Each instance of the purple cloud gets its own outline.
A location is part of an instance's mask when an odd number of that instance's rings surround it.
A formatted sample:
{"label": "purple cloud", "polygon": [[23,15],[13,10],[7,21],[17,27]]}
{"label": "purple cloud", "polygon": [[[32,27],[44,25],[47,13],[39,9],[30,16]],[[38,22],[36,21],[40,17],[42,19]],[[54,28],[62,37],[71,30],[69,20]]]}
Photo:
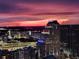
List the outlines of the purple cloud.
{"label": "purple cloud", "polygon": [[50,13],[41,13],[31,14],[34,15],[72,15],[79,14],[79,12],[52,12],[54,13],[50,12],[52,13],[48,12]]}
{"label": "purple cloud", "polygon": [[17,6],[15,5],[17,4],[9,4],[1,3],[0,6],[0,13],[17,13],[22,12],[26,12],[30,11],[30,7],[29,9],[28,7],[24,9]]}
{"label": "purple cloud", "polygon": [[[78,18],[75,16],[79,16],[79,7],[78,9],[79,5],[79,0],[0,0],[0,15],[4,14],[9,15],[9,16],[13,14],[14,15],[29,15],[38,17],[40,18],[36,18],[30,17],[32,18],[24,17],[18,17],[12,18],[14,17],[1,19],[0,17],[0,21],[11,21],[15,20],[13,21],[20,20],[27,20],[25,19],[31,20],[35,20],[33,19],[37,20],[41,19],[40,16],[43,15],[47,15],[45,16],[51,15],[55,15],[60,16],[61,14],[63,18],[63,15],[66,16],[68,15],[68,18],[71,14],[71,17],[69,18],[75,17],[73,18]],[[6,17],[5,15],[4,17]]]}

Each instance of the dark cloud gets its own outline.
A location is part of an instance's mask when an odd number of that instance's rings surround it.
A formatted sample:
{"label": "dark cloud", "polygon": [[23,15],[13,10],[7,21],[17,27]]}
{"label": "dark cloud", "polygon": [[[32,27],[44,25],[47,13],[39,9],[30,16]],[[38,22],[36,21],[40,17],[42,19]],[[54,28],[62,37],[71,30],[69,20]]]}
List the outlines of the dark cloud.
{"label": "dark cloud", "polygon": [[7,4],[0,4],[0,13],[5,13],[9,12],[14,9],[14,6]]}
{"label": "dark cloud", "polygon": [[0,3],[0,13],[14,13],[25,12],[26,10],[26,12],[30,11],[30,8],[24,8],[24,9],[16,6],[15,4],[12,4]]}
{"label": "dark cloud", "polygon": [[78,0],[17,0],[15,1],[20,1],[31,2],[79,2]]}
{"label": "dark cloud", "polygon": [[32,21],[39,20],[39,18],[35,17],[13,17],[9,18],[5,18],[10,21],[10,19],[14,21],[14,20],[18,20],[23,21],[21,20],[26,21]]}
{"label": "dark cloud", "polygon": [[58,3],[71,4],[79,4],[79,0],[15,0],[19,2],[20,2],[33,3]]}
{"label": "dark cloud", "polygon": [[1,2],[5,3],[3,2],[8,3],[20,3],[18,2],[25,3],[23,2],[30,3],[60,3],[73,4],[79,4],[79,0],[0,0],[0,2]]}
{"label": "dark cloud", "polygon": [[[34,21],[39,20],[39,18],[35,17],[9,17],[11,18],[6,18],[0,19],[0,22],[6,22],[19,21]],[[40,19],[40,20],[41,20],[42,19]]]}
{"label": "dark cloud", "polygon": [[[8,12],[13,13],[26,12],[31,12],[29,11],[33,9],[29,8],[29,7],[24,8],[26,9],[20,8],[17,6],[16,5],[16,4],[21,3],[27,3],[25,4],[30,3],[32,4],[33,3],[39,4],[38,3],[42,4],[40,3],[50,3],[52,6],[54,2],[55,3],[57,4],[57,3],[69,5],[79,5],[79,0],[0,0],[0,13],[10,13]],[[50,12],[50,14],[51,14],[51,13]]]}
{"label": "dark cloud", "polygon": [[49,13],[41,13],[31,14],[34,15],[72,15],[79,14],[79,12],[59,12],[51,13],[53,12]]}

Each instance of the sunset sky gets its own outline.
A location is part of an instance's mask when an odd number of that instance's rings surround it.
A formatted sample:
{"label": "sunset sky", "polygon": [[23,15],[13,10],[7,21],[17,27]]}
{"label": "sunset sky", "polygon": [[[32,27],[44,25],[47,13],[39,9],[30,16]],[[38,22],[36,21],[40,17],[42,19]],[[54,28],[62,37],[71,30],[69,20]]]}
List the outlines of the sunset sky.
{"label": "sunset sky", "polygon": [[41,26],[39,25],[41,22],[41,25],[45,25],[48,21],[55,19],[54,20],[56,19],[57,20],[62,24],[79,24],[79,0],[0,0],[0,26],[5,26],[5,25],[9,26],[7,25],[17,26],[17,24],[20,26],[26,25],[29,26],[29,24],[33,26],[32,24]]}

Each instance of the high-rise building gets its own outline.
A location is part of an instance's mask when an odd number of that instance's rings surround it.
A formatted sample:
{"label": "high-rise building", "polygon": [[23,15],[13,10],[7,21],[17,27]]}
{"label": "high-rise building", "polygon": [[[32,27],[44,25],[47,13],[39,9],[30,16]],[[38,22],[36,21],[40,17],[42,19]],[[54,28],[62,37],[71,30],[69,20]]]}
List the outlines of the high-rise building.
{"label": "high-rise building", "polygon": [[[47,40],[52,42],[52,44],[48,46],[50,46],[52,45],[51,49],[52,47],[54,52],[54,50],[56,50],[63,51],[64,50],[68,50],[69,51],[68,54],[69,52],[73,55],[79,55],[79,39],[78,41],[79,37],[78,34],[79,36],[79,25],[74,25],[76,24],[71,25],[67,24],[68,25],[61,25],[56,22],[58,21],[53,21],[48,23],[48,28],[50,31],[50,36],[51,40],[49,39]],[[62,49],[63,50],[61,50],[61,49]],[[56,54],[56,51],[55,52]]]}
{"label": "high-rise building", "polygon": [[61,46],[60,41],[60,36],[59,23],[57,21],[53,21],[51,22],[50,22],[46,25],[48,25],[47,28],[49,30],[50,34],[48,35],[50,35],[48,40],[46,40],[46,44],[48,55],[52,54],[56,56],[58,56],[60,52],[59,49],[60,51],[60,44]]}
{"label": "high-rise building", "polygon": [[61,37],[59,38],[61,38],[61,42],[66,43],[65,47],[69,49],[70,49],[70,51],[74,54],[75,54],[79,55],[79,50],[78,52],[79,48],[79,35],[78,37],[79,33],[79,25],[61,25],[60,27],[61,31],[60,29],[61,33]]}

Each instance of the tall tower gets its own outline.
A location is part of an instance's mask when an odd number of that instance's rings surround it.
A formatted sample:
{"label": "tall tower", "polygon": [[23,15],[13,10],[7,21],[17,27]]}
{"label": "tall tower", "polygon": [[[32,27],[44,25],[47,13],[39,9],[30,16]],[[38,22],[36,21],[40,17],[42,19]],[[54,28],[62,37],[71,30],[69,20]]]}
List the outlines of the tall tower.
{"label": "tall tower", "polygon": [[[60,44],[61,46],[60,41],[60,37],[59,24],[57,21],[51,21],[53,22],[49,22],[47,25],[47,28],[49,31],[50,32],[49,39],[46,40],[46,45],[48,51],[49,49],[49,55],[52,54],[56,56],[58,56],[60,48]],[[49,42],[49,43],[48,44],[48,42]]]}

